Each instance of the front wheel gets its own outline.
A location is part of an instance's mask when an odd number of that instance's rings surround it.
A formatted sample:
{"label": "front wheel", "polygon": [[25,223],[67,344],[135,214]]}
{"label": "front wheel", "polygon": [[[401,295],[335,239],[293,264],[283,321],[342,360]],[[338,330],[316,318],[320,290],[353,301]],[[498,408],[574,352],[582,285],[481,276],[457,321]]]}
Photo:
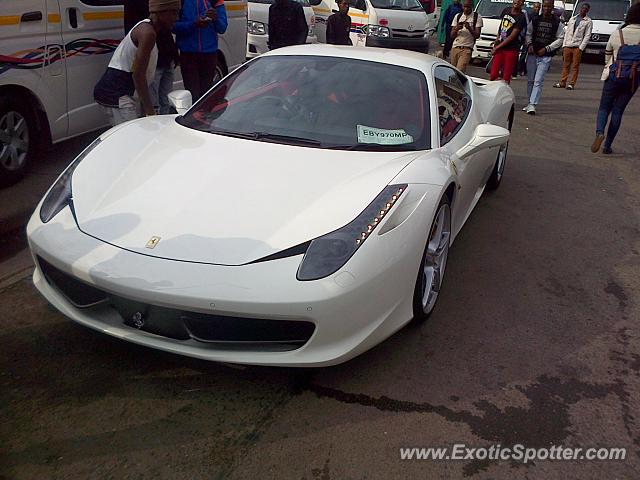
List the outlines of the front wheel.
{"label": "front wheel", "polygon": [[414,291],[413,307],[415,320],[424,322],[431,314],[437,301],[442,284],[448,257],[451,234],[451,211],[448,198],[446,196],[441,202],[436,213],[422,258]]}
{"label": "front wheel", "polygon": [[35,153],[37,144],[35,136],[36,126],[35,116],[28,105],[15,99],[0,98],[0,186],[5,187],[13,184],[20,180],[26,173],[30,162]]}
{"label": "front wheel", "polygon": [[[508,150],[509,143],[508,142],[503,145],[499,149],[493,170],[487,182],[486,188],[490,190],[495,190],[499,187],[503,177],[505,168],[506,167]],[[509,116],[508,130],[511,131],[513,122],[513,109]]]}

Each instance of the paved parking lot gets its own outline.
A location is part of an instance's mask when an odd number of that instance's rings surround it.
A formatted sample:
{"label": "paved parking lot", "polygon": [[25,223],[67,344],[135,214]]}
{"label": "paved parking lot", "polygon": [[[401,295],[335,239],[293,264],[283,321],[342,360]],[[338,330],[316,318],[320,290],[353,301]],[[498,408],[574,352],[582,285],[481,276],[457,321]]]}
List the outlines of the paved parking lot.
{"label": "paved parking lot", "polygon": [[[559,73],[556,58],[535,118],[517,110],[505,179],[499,191],[484,196],[452,248],[445,285],[435,313],[425,325],[410,325],[371,351],[343,365],[315,370],[237,367],[192,360],[113,340],[76,325],[51,309],[22,274],[0,289],[0,478],[156,478],[365,479],[416,478],[639,478],[640,466],[640,184],[640,100],[632,100],[611,156],[589,153],[601,85],[598,65],[584,65],[578,89],[572,92],[550,88]],[[399,448],[446,446],[458,442],[473,447],[522,444],[526,446],[626,447],[625,461],[538,461],[526,464],[496,460],[400,461]],[[24,239],[18,233],[5,241],[0,261],[14,261]],[[25,185],[41,185],[38,173],[57,166],[42,163]],[[527,83],[521,79],[512,82],[521,108]],[[53,155],[60,166],[72,158],[63,145]],[[2,205],[12,194],[2,191]]]}

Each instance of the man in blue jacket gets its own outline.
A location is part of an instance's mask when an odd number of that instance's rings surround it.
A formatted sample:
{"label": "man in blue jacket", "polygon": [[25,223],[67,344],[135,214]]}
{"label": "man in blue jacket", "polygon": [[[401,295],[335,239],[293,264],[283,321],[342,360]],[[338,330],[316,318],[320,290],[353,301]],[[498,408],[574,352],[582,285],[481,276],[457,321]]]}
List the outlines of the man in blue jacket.
{"label": "man in blue jacket", "polygon": [[[190,91],[194,102],[212,87],[216,70],[218,43],[217,35],[222,34],[226,31],[228,23],[224,0],[184,0],[179,20],[175,25],[173,31],[176,35],[176,41],[180,54],[181,71],[185,88]],[[211,2],[215,2],[213,6]]]}

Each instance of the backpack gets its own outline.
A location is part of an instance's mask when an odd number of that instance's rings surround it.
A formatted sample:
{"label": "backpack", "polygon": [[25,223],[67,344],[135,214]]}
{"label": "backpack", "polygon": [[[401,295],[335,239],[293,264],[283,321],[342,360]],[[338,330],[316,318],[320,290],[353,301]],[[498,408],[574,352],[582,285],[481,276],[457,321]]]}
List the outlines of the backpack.
{"label": "backpack", "polygon": [[640,78],[640,43],[633,45],[629,45],[625,44],[622,29],[618,29],[621,45],[618,51],[617,56],[609,68],[609,78],[614,80],[619,83],[629,84],[632,93],[637,89]]}

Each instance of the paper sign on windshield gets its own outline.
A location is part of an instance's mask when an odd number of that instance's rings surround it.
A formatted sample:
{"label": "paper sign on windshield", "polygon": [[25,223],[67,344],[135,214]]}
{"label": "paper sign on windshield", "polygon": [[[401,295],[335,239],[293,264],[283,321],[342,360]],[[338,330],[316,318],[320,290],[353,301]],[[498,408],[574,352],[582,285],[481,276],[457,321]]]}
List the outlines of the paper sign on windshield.
{"label": "paper sign on windshield", "polygon": [[406,133],[404,129],[390,130],[374,128],[361,125],[357,125],[358,143],[369,143],[385,145],[397,145],[411,143],[413,142],[413,137]]}

